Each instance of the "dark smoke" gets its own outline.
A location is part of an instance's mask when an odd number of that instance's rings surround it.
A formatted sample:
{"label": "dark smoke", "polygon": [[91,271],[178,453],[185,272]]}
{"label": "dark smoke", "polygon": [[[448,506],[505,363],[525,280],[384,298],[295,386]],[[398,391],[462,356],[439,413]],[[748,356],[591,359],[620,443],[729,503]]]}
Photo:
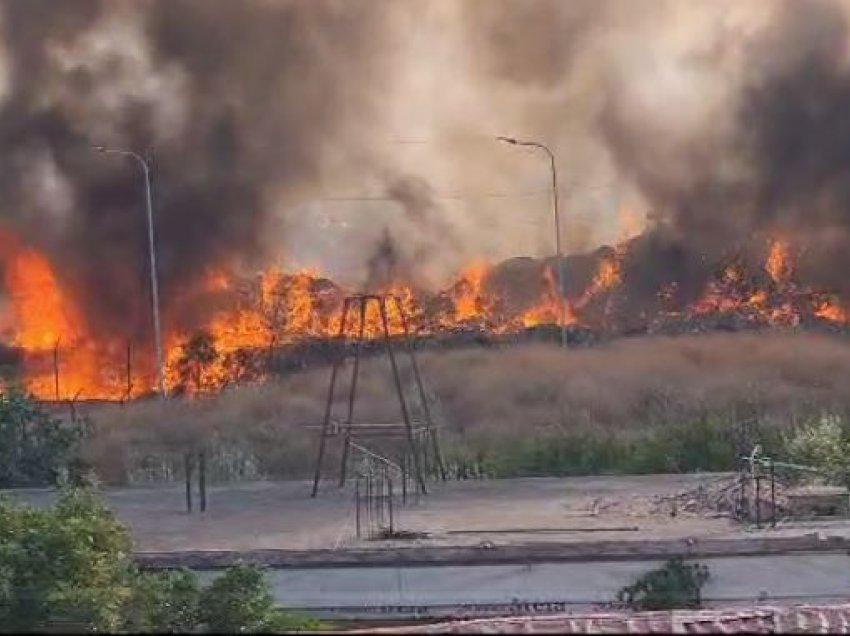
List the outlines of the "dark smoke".
{"label": "dark smoke", "polygon": [[[847,294],[850,286],[844,273],[850,264],[850,68],[846,64],[850,35],[845,13],[838,2],[778,2],[772,23],[746,50],[751,65],[738,97],[738,105],[729,115],[733,123],[733,136],[720,146],[714,143],[712,128],[704,131],[672,157],[679,166],[653,164],[654,155],[645,151],[655,142],[628,114],[629,103],[618,102],[615,93],[600,116],[600,126],[621,170],[633,176],[640,189],[665,220],[640,242],[646,254],[633,256],[632,279],[656,286],[672,273],[692,291],[703,286],[714,264],[737,254],[751,260],[763,257],[765,241],[776,236],[788,239],[802,252],[801,277],[811,284]],[[723,175],[719,167],[735,158],[745,166],[733,175]],[[671,182],[667,175],[681,171],[681,166],[687,166],[687,176]]]}
{"label": "dark smoke", "polygon": [[[735,3],[702,3],[680,3],[661,0],[639,0],[632,2],[485,1],[464,3],[467,33],[476,55],[476,68],[496,80],[522,90],[559,89],[565,97],[553,100],[551,110],[539,108],[541,124],[528,117],[527,128],[557,143],[557,120],[567,118],[577,103],[589,103],[595,128],[620,178],[634,185],[656,219],[646,233],[632,244],[625,268],[625,291],[636,302],[651,302],[658,289],[675,282],[681,303],[695,298],[723,260],[759,261],[770,239],[785,237],[801,252],[801,278],[832,291],[850,293],[850,283],[844,273],[850,265],[850,82],[847,7],[837,0],[781,1],[757,7],[768,19],[750,32],[714,25],[705,20],[730,11]],[[643,66],[629,67],[622,47],[634,46],[634,54],[666,37],[677,21],[665,22],[668,15],[677,15],[695,39],[686,53],[659,45]],[[667,99],[667,66],[693,83],[691,99],[677,109],[675,99]],[[689,111],[711,101],[718,77],[728,91],[723,109],[706,117]],[[558,150],[567,157],[573,146],[566,142]],[[654,97],[649,108],[637,97],[647,95]],[[713,36],[708,45],[697,37],[708,33]],[[638,44],[622,44],[624,34]],[[588,68],[596,70],[591,80],[587,80]]]}
{"label": "dark smoke", "polygon": [[[94,328],[138,337],[148,329],[146,251],[142,182],[137,166],[118,157],[94,155],[85,148],[90,142],[132,148],[152,159],[161,274],[166,315],[191,327],[203,321],[203,303],[188,302],[185,295],[211,267],[251,267],[266,260],[271,248],[268,227],[285,210],[323,191],[330,167],[349,166],[353,176],[380,175],[384,194],[401,206],[397,222],[388,223],[373,251],[361,251],[369,269],[368,288],[402,276],[417,284],[429,265],[476,244],[487,228],[471,208],[463,223],[453,218],[431,185],[408,167],[393,173],[370,153],[377,132],[389,139],[392,125],[433,121],[434,135],[459,127],[488,135],[488,144],[457,144],[456,164],[473,175],[479,191],[507,192],[523,189],[494,168],[492,135],[504,133],[547,140],[564,163],[585,159],[562,122],[580,114],[587,135],[603,148],[619,179],[635,190],[657,220],[633,243],[624,263],[624,289],[638,311],[650,311],[658,290],[673,284],[682,304],[697,296],[723,260],[760,261],[768,240],[778,235],[792,240],[802,252],[801,274],[812,283],[849,295],[850,235],[850,83],[847,12],[839,0],[782,0],[752,7],[767,18],[750,30],[726,26],[725,13],[741,5],[731,2],[544,0],[470,0],[457,4],[427,3],[431,13],[450,15],[451,21],[421,21],[402,3],[335,0],[62,0],[5,0],[0,7],[9,90],[0,94],[0,220],[52,255],[65,282],[72,286]],[[440,35],[458,27],[457,40],[434,38],[440,58],[457,64],[433,84],[468,81],[470,92],[427,93],[430,102],[405,104],[397,123],[383,109],[395,98],[390,81],[409,76],[427,86],[434,71],[409,53],[431,52],[428,37],[410,38],[407,30],[431,25],[416,35]],[[687,88],[670,89],[669,75]],[[681,28],[694,39],[674,38]],[[646,48],[651,54],[629,65]]]}
{"label": "dark smoke", "polygon": [[[324,147],[333,143],[341,152],[350,137],[368,130],[374,115],[375,85],[383,76],[383,37],[391,8],[378,3],[206,0],[154,0],[145,2],[78,0],[4,0],[1,8],[11,85],[10,96],[0,104],[0,195],[3,224],[16,228],[25,239],[49,251],[66,283],[72,285],[94,328],[135,335],[147,328],[146,241],[142,178],[137,166],[120,157],[95,155],[86,148],[91,142],[136,150],[151,159],[162,286],[166,314],[190,323],[199,319],[188,306],[177,307],[180,293],[213,266],[251,265],[262,261],[268,249],[263,231],[279,200],[295,200],[321,175]],[[109,19],[136,26],[141,44],[118,42],[114,51],[93,62],[77,52],[81,39],[119,37]],[[63,185],[66,199],[55,211],[44,205],[46,182],[35,178],[44,172]],[[136,75],[139,85],[126,85]]]}

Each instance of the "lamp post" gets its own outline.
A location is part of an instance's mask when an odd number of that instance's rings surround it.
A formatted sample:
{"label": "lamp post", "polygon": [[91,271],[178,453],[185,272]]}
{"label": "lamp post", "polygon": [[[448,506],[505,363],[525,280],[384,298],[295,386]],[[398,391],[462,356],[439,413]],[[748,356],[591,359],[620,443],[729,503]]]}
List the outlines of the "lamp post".
{"label": "lamp post", "polygon": [[163,354],[159,302],[158,283],[152,205],[150,168],[146,160],[136,152],[119,149],[112,149],[101,145],[91,147],[95,151],[105,154],[117,154],[131,157],[141,166],[145,180],[149,260],[150,270],[150,279],[152,298],[152,310],[156,356],[158,390],[160,399],[164,400],[166,396],[165,387]]}
{"label": "lamp post", "polygon": [[566,301],[564,287],[563,259],[562,254],[558,194],[558,189],[556,165],[554,154],[547,146],[540,142],[519,140],[514,138],[499,136],[496,140],[513,145],[534,147],[542,150],[549,156],[552,180],[552,197],[555,228],[556,255],[558,267],[558,281],[559,293],[561,301],[559,309],[560,341],[561,347],[567,347],[567,328],[564,314],[566,307]]}

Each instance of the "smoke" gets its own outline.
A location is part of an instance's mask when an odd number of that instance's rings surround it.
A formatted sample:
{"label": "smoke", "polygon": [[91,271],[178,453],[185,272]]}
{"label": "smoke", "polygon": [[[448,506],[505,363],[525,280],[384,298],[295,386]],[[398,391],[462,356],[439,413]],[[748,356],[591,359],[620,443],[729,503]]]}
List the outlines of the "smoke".
{"label": "smoke", "polygon": [[356,8],[345,2],[232,2],[220,0],[191,0],[132,2],[8,0],[1,6],[6,49],[0,68],[10,87],[0,102],[0,220],[48,253],[96,329],[137,333],[146,329],[147,254],[143,180],[140,167],[126,157],[91,153],[90,143],[133,150],[148,158],[152,167],[158,255],[166,315],[191,323],[197,319],[189,306],[176,307],[180,293],[214,268],[249,267],[263,262],[273,247],[265,237],[279,205],[300,201],[317,182],[328,152],[341,153],[371,131],[376,118],[392,9],[376,3]]}
{"label": "smoke", "polygon": [[627,293],[642,300],[672,281],[685,297],[698,293],[720,259],[742,252],[752,258],[773,235],[792,237],[803,251],[801,271],[815,283],[850,292],[843,270],[850,251],[850,146],[847,3],[834,0],[771,3],[583,0],[478,0],[417,3],[317,1],[130,0],[4,0],[0,14],[0,221],[49,253],[94,327],[136,335],[147,331],[146,233],[141,173],[129,159],[89,152],[91,142],[138,151],[151,160],[164,305],[170,324],[193,325],[204,318],[180,299],[214,268],[250,269],[319,239],[303,229],[318,200],[353,193],[345,224],[332,219],[340,249],[321,250],[330,274],[357,272],[360,285],[403,276],[418,284],[435,286],[471,259],[552,254],[548,164],[535,151],[496,143],[497,134],[544,141],[558,156],[564,244],[574,252],[617,238],[622,201],[650,218],[648,230],[632,244],[624,277]]}

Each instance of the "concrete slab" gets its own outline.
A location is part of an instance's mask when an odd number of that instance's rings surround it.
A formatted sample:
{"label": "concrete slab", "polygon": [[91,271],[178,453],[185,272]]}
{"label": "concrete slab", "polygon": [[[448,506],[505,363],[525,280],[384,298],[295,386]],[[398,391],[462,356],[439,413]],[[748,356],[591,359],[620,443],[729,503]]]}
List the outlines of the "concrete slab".
{"label": "concrete slab", "polygon": [[[377,548],[478,546],[486,542],[502,546],[551,543],[556,544],[623,541],[682,540],[689,537],[712,538],[740,538],[754,535],[730,519],[680,511],[673,518],[662,502],[664,498],[728,476],[715,474],[666,475],[521,479],[435,483],[430,494],[397,510],[396,527],[429,534],[425,539],[381,541],[357,540],[355,533],[352,491],[327,488],[314,499],[309,497],[310,485],[306,482],[263,482],[215,485],[210,488],[208,512],[187,514],[181,485],[102,490],[105,501],[131,529],[138,551],[146,552],[284,550],[333,550]],[[20,490],[6,492],[32,503],[48,503],[55,494],[46,490]],[[772,529],[771,536],[800,536],[817,530],[817,525]],[[850,522],[829,525],[829,535],[850,536]]]}

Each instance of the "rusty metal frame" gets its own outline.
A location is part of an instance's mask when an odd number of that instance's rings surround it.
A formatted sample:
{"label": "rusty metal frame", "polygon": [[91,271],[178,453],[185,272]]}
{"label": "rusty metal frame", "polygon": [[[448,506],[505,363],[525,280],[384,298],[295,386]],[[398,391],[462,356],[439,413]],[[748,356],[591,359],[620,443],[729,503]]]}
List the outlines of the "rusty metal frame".
{"label": "rusty metal frame", "polygon": [[[371,301],[377,304],[385,350],[389,360],[403,423],[403,433],[406,439],[415,479],[421,494],[428,494],[422,465],[423,454],[429,441],[443,481],[446,477],[437,438],[415,354],[407,320],[400,298],[392,295],[362,294],[344,298],[337,340],[343,343],[342,353],[334,358],[326,401],[317,454],[311,497],[317,497],[328,437],[335,436],[331,429],[333,404],[340,370],[348,355],[346,348],[348,342],[346,329],[350,314],[357,308],[356,336],[353,348],[353,367],[348,391],[347,412],[342,428],[343,444],[338,483],[340,487],[345,485],[352,442],[358,428],[353,422],[362,346],[364,339],[367,308]],[[405,342],[425,420],[425,427],[414,432],[407,401],[405,397],[397,360],[390,332],[388,310],[391,298],[401,318]],[[418,440],[420,430],[427,436],[420,453]],[[400,428],[394,425],[386,430],[387,435],[393,434],[390,428]],[[376,431],[370,429],[371,436],[376,436]]]}

